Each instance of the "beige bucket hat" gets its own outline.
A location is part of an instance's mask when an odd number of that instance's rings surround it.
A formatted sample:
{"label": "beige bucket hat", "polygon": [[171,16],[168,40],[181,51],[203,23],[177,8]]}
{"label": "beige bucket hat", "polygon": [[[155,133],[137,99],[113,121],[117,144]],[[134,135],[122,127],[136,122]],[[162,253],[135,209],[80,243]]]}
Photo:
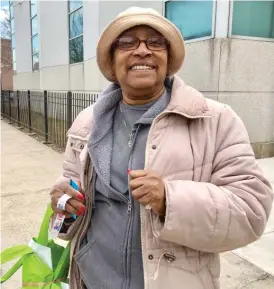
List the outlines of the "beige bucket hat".
{"label": "beige bucket hat", "polygon": [[171,22],[156,11],[150,8],[131,7],[118,15],[104,30],[101,35],[97,45],[97,62],[100,69],[103,74],[109,81],[114,82],[116,81],[115,77],[112,73],[112,63],[110,55],[111,46],[116,39],[125,31],[135,26],[142,25],[147,25],[153,28],[159,32],[170,42],[169,55],[169,67],[168,76],[174,75],[181,67],[183,63],[185,54],[184,41],[179,29]]}

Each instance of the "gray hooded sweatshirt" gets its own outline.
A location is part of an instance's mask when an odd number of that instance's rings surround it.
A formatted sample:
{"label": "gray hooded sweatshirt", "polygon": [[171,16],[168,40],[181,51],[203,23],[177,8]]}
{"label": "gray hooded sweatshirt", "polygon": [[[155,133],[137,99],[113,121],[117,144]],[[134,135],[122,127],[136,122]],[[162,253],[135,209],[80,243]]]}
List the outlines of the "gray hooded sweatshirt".
{"label": "gray hooded sweatshirt", "polygon": [[[146,140],[153,119],[166,108],[170,100],[169,84],[163,94],[158,100],[143,106],[132,107],[122,104],[122,92],[118,85],[112,84],[100,97],[94,106],[93,129],[88,145],[90,156],[94,167],[93,190],[93,214],[87,235],[81,246],[84,256],[78,264],[83,279],[87,289],[144,289],[144,283],[140,231],[140,212],[139,203],[133,199],[129,190],[127,169],[144,169]],[[132,147],[128,147],[129,133],[132,133]]]}

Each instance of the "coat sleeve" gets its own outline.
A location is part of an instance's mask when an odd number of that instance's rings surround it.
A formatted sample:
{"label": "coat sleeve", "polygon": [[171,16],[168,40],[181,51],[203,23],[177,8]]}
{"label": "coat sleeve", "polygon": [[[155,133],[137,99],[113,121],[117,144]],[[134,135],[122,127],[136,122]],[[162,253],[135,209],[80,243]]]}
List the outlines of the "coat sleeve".
{"label": "coat sleeve", "polygon": [[78,182],[80,181],[80,176],[79,167],[80,169],[79,159],[76,154],[75,150],[72,149],[70,145],[72,141],[70,136],[69,136],[67,141],[62,168],[62,174],[55,184],[56,185],[62,182],[69,182],[70,178]]}
{"label": "coat sleeve", "polygon": [[166,198],[166,216],[163,224],[153,213],[152,227],[154,235],[163,240],[173,242],[196,250],[208,252],[220,252],[232,250],[246,245],[258,239],[263,233],[272,207],[273,193],[270,183],[267,181],[258,165],[249,141],[249,137],[242,121],[230,107],[226,106],[220,115],[219,119],[211,179],[209,183],[179,180],[165,182]]}
{"label": "coat sleeve", "polygon": [[[71,137],[68,137],[68,139],[64,155],[63,166],[62,174],[58,180],[57,180],[52,189],[59,184],[63,182],[70,182],[70,178],[71,178],[75,181],[79,182],[80,180],[80,176],[79,167],[80,169],[79,159],[76,154],[75,150],[72,149],[70,144],[72,140],[71,141]],[[61,233],[59,233],[58,238],[65,240],[71,240],[73,237],[76,231],[77,223],[75,220],[74,222],[70,224],[66,224],[64,223],[61,229]],[[50,224],[51,227],[57,215],[53,215],[51,219],[51,226]]]}

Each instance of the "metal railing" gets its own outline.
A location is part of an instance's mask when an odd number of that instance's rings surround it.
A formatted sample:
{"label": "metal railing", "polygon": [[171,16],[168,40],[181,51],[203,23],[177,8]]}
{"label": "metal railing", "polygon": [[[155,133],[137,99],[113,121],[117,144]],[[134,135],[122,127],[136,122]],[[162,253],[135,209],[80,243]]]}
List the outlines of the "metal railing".
{"label": "metal railing", "polygon": [[51,143],[56,145],[61,148],[65,147],[67,139],[66,132],[76,117],[83,109],[96,102],[99,93],[85,92],[73,92],[35,91],[25,90],[27,91],[18,90],[16,91],[1,91],[1,115],[9,120],[9,123],[17,123],[18,127],[28,129],[30,134],[36,134],[40,136],[44,139],[44,143]]}

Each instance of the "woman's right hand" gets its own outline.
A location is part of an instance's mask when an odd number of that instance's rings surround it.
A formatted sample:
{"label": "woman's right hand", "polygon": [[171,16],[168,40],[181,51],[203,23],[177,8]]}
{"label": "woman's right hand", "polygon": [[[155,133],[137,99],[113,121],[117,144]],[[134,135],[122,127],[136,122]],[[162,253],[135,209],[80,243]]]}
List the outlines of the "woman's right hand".
{"label": "woman's right hand", "polygon": [[[72,214],[76,214],[77,216],[81,216],[85,211],[85,201],[83,192],[81,188],[78,191],[74,189],[67,182],[63,182],[54,186],[52,189],[50,193],[51,197],[51,206],[55,214],[60,213],[65,214],[66,218],[68,218],[72,216]],[[65,206],[65,210],[64,211],[57,208],[57,204],[59,200],[64,194],[71,196],[71,199],[68,200]]]}

